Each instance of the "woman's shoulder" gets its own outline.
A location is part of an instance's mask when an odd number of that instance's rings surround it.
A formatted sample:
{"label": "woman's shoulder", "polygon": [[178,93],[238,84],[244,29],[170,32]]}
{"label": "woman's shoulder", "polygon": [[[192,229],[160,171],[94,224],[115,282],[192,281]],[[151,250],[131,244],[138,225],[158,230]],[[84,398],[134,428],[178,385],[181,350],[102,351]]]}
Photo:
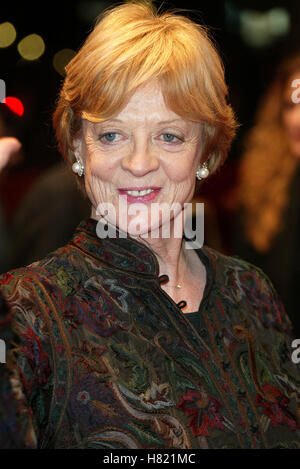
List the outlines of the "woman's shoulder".
{"label": "woman's shoulder", "polygon": [[236,305],[240,311],[245,310],[257,317],[264,327],[272,327],[292,334],[292,326],[282,301],[269,276],[258,266],[253,264],[237,255],[227,255],[207,246],[203,246],[204,251],[210,260],[210,265],[213,272],[215,282],[216,290],[222,296]]}
{"label": "woman's shoulder", "polygon": [[269,278],[262,268],[250,262],[236,254],[231,254],[231,255],[223,253],[211,247],[204,245],[202,249],[210,260],[210,264],[214,271],[217,281],[219,277],[223,279],[224,275],[229,275],[233,270],[239,276],[245,280],[251,278],[255,279],[256,282],[265,281],[272,286],[272,284]]}
{"label": "woman's shoulder", "polygon": [[[0,382],[0,402],[5,397],[7,401],[5,408],[0,403],[0,414],[3,408],[5,418],[4,423],[9,429],[7,436],[0,433],[0,445],[13,444],[6,439],[14,438],[18,447],[37,448],[37,442],[45,436],[43,417],[49,412],[52,390],[58,381],[55,370],[60,370],[61,376],[67,373],[66,367],[64,335],[60,328],[59,308],[60,300],[63,296],[62,289],[57,287],[58,283],[53,271],[58,265],[55,261],[60,251],[64,260],[63,252],[59,250],[28,266],[9,271],[0,276],[0,337],[4,339],[6,346],[6,366],[2,370]],[[15,411],[20,415],[20,425],[16,419],[10,420]],[[8,388],[3,388],[5,380]],[[55,354],[58,349],[61,354]],[[22,408],[21,414],[18,408]]]}
{"label": "woman's shoulder", "polygon": [[67,244],[49,253],[43,258],[28,265],[12,269],[5,273],[0,274],[0,288],[6,285],[17,282],[34,284],[35,282],[42,281],[55,281],[55,279],[72,274],[74,270],[78,271],[78,265],[82,260],[82,256],[75,252],[71,244],[67,242]]}

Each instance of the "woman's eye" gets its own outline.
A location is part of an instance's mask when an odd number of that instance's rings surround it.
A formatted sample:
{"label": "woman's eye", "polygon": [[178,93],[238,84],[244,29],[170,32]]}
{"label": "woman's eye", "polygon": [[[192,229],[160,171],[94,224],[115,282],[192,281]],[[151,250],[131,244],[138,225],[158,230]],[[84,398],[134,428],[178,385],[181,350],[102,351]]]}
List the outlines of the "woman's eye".
{"label": "woman's eye", "polygon": [[179,143],[183,141],[183,138],[177,136],[173,134],[168,133],[164,133],[163,135],[162,133],[163,140],[164,142],[169,143]]}
{"label": "woman's eye", "polygon": [[99,137],[99,140],[104,143],[112,143],[117,141],[120,140],[115,137],[119,136],[121,135],[116,132],[111,132],[104,134]]}
{"label": "woman's eye", "polygon": [[[107,133],[100,135],[99,138],[100,141],[105,144],[114,143],[120,142],[122,140],[122,136],[120,133],[116,132],[107,132]],[[184,141],[184,139],[183,138],[170,133],[164,133],[159,136],[159,139],[166,143],[174,144],[178,144]]]}

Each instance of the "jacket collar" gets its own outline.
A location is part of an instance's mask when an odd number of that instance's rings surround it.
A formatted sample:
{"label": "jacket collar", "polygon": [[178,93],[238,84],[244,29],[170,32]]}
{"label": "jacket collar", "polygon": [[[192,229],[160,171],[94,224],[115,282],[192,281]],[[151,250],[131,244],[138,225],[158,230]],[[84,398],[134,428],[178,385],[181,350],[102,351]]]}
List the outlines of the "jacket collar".
{"label": "jacket collar", "polygon": [[154,276],[159,275],[159,267],[158,262],[155,256],[149,248],[140,242],[129,236],[125,238],[120,237],[120,232],[116,229],[116,237],[99,238],[97,234],[97,225],[98,221],[91,218],[89,218],[82,221],[77,227],[73,236],[72,243],[82,251],[98,260],[102,263],[112,267],[127,271]]}
{"label": "jacket collar", "polygon": [[[86,254],[96,259],[102,264],[120,270],[128,271],[134,273],[147,277],[157,277],[159,274],[159,264],[152,250],[142,243],[129,236],[123,238],[119,236],[119,231],[116,229],[116,237],[112,238],[101,238],[97,236],[97,221],[91,218],[82,221],[78,226],[71,241],[75,246]],[[215,277],[216,263],[216,251],[203,245],[202,248],[197,249],[196,251],[205,266],[207,274],[207,278],[204,296],[208,295]]]}

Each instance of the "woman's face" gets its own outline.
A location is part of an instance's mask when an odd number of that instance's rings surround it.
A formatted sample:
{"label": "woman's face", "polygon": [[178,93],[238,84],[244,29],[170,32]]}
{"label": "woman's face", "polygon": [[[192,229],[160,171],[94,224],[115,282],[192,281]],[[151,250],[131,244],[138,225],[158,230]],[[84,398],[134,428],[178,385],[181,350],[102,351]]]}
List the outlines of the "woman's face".
{"label": "woman's face", "polygon": [[300,158],[300,103],[293,102],[292,96],[299,99],[300,98],[300,94],[296,89],[292,87],[292,82],[296,79],[300,79],[300,69],[299,72],[292,76],[288,81],[284,94],[283,106],[282,115],[282,121],[284,129],[285,129],[289,147],[293,155]]}
{"label": "woman's face", "polygon": [[[139,88],[122,111],[114,118],[97,124],[83,119],[82,139],[74,143],[85,165],[85,184],[87,193],[93,207],[92,217],[98,219],[100,213],[113,225],[133,236],[152,233],[163,225],[169,222],[170,211],[167,210],[174,203],[178,203],[175,213],[171,213],[171,220],[182,215],[183,204],[192,200],[195,186],[195,173],[200,161],[202,124],[185,120],[166,107],[159,85],[154,81]],[[115,220],[111,212],[105,215],[102,203],[110,203],[116,214]],[[160,211],[150,210],[159,204]],[[166,210],[162,211],[162,202]]]}

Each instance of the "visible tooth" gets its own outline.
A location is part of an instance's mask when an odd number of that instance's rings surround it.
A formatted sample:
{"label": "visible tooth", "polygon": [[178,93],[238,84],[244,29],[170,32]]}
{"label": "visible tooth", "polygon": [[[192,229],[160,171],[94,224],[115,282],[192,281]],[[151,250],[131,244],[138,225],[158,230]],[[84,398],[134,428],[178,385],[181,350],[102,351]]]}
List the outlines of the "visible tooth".
{"label": "visible tooth", "polygon": [[139,192],[137,191],[127,191],[128,194],[134,196],[140,195],[139,194]]}
{"label": "visible tooth", "polygon": [[154,190],[150,189],[147,189],[149,190],[133,191],[127,191],[128,194],[134,196],[142,196],[148,194]]}

